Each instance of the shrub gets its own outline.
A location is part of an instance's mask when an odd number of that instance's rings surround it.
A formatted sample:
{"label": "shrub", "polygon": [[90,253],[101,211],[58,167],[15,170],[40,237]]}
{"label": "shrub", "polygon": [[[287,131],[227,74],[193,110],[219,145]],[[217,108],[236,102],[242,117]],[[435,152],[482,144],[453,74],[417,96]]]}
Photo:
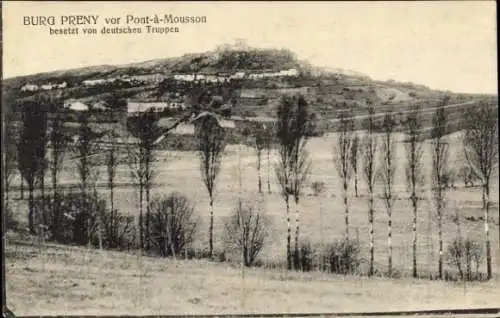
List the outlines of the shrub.
{"label": "shrub", "polygon": [[311,188],[313,192],[314,196],[317,196],[321,194],[325,189],[325,183],[322,181],[316,181],[311,184]]}
{"label": "shrub", "polygon": [[299,245],[299,250],[294,253],[294,267],[299,270],[305,272],[313,270],[314,261],[315,259],[314,250],[309,241],[304,241]]}
{"label": "shrub", "polygon": [[16,220],[13,210],[9,205],[6,205],[5,212],[5,231],[10,231],[8,230],[17,231],[20,229],[20,225],[18,221],[19,220]]}
{"label": "shrub", "polygon": [[105,201],[94,195],[79,193],[71,193],[57,195],[55,199],[50,195],[45,196],[45,204],[42,204],[42,198],[38,197],[35,201],[35,225],[38,229],[42,228],[46,229],[46,234],[48,239],[63,244],[70,244],[87,245],[89,242],[96,243],[97,239],[96,235],[97,215],[102,215],[106,207]]}
{"label": "shrub", "polygon": [[329,271],[333,273],[345,274],[352,274],[357,272],[360,266],[361,261],[360,252],[360,247],[358,242],[353,240],[346,239],[344,238],[333,243],[327,247],[326,254],[326,260],[329,266]]}
{"label": "shrub", "polygon": [[135,216],[127,216],[121,213],[117,210],[110,210],[106,209],[101,211],[102,212],[100,219],[102,225],[101,230],[103,235],[102,238],[104,247],[112,249],[119,249],[123,250],[125,249],[129,250],[130,248],[135,246],[136,241],[135,234],[136,229]]}
{"label": "shrub", "polygon": [[243,257],[244,265],[248,267],[252,266],[255,262],[265,243],[268,233],[269,222],[262,211],[252,205],[251,203],[247,202],[240,204],[234,209],[232,214],[226,224],[226,244],[233,248],[236,248],[242,257]]}
{"label": "shrub", "polygon": [[[479,268],[484,258],[484,252],[482,249],[481,244],[471,239],[456,238],[448,247],[446,258],[449,264],[457,268],[460,278],[463,280],[471,281],[480,278]],[[473,267],[475,267],[475,275],[473,272]]]}
{"label": "shrub", "polygon": [[150,240],[152,244],[152,248],[158,252],[162,257],[170,256],[174,256],[178,255],[193,242],[193,237],[196,230],[197,222],[195,219],[194,209],[186,197],[178,193],[172,193],[167,196],[155,197],[150,204],[150,238],[145,238]]}

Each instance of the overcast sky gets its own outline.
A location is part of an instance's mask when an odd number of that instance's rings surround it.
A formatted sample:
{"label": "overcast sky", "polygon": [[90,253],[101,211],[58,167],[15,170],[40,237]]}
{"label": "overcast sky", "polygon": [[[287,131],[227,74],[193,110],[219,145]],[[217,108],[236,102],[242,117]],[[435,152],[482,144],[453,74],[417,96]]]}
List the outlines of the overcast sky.
{"label": "overcast sky", "polygon": [[[223,43],[234,43],[235,39],[245,39],[250,46],[288,48],[314,65],[356,70],[376,79],[391,79],[414,82],[438,89],[447,89],[458,92],[497,93],[496,2],[445,2],[318,2],[314,3],[256,2],[173,3],[143,2],[100,2],[96,3],[78,2],[43,3],[31,2],[3,2],[4,78],[41,72],[102,64],[119,64],[180,55],[184,53],[208,51]],[[99,14],[98,30],[104,25],[104,17],[115,16],[125,18],[126,14],[140,16],[157,14],[161,16],[168,13],[179,15],[207,15],[207,24],[181,25],[180,33],[167,35],[71,35],[49,36],[47,27],[23,27],[23,15],[54,15],[58,20],[61,14]]]}

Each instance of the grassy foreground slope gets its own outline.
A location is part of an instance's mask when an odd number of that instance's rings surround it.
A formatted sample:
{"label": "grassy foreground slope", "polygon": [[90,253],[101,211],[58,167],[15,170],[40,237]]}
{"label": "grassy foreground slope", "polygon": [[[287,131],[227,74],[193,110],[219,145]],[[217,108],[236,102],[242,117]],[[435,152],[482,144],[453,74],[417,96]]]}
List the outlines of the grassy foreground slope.
{"label": "grassy foreground slope", "polygon": [[206,261],[185,261],[144,257],[140,260],[134,255],[117,252],[91,250],[53,245],[41,249],[35,245],[26,245],[10,241],[7,246],[6,272],[7,276],[7,304],[16,315],[97,314],[202,314],[228,313],[322,312],[404,310],[447,308],[496,307],[500,298],[499,279],[483,283],[457,283],[425,280],[370,278],[349,276],[345,277],[318,273],[300,273],[273,271],[256,268],[246,270],[223,263],[213,263]]}

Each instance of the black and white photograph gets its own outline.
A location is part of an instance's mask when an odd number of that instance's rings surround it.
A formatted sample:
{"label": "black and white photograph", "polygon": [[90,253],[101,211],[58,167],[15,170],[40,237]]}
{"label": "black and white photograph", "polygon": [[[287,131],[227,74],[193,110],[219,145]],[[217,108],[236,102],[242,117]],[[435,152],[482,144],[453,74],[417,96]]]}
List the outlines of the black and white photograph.
{"label": "black and white photograph", "polygon": [[497,30],[496,1],[199,1],[1,1],[2,82],[2,317],[46,318],[61,317],[367,317],[410,316],[429,317],[500,317],[500,245]]}

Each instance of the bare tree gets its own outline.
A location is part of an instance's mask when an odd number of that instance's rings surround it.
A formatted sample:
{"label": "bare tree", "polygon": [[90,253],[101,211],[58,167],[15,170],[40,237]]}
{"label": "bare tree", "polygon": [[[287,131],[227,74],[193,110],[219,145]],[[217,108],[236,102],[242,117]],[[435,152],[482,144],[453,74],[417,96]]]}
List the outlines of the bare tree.
{"label": "bare tree", "polygon": [[433,126],[431,134],[432,138],[432,157],[433,161],[432,180],[432,187],[436,211],[438,219],[439,254],[438,269],[438,275],[441,280],[443,276],[443,228],[442,230],[443,217],[445,206],[445,197],[446,187],[445,183],[446,175],[446,169],[448,158],[448,144],[443,139],[446,133],[446,128],[447,120],[444,108],[440,107],[436,109],[432,119]]}
{"label": "bare tree", "polygon": [[409,193],[413,211],[412,224],[412,231],[413,235],[412,240],[412,263],[413,277],[418,277],[417,264],[417,227],[418,205],[418,193],[423,183],[422,164],[422,150],[421,135],[422,123],[419,116],[421,110],[419,104],[412,107],[406,121],[406,127],[408,139],[405,144],[406,156],[406,180],[407,188]]}
{"label": "bare tree", "polygon": [[189,246],[193,242],[197,224],[197,219],[194,208],[187,198],[179,193],[174,192],[168,195],[155,197],[151,203],[151,209],[152,217],[150,225],[151,227],[151,239],[153,247],[157,249],[161,256],[173,256],[174,258]]}
{"label": "bare tree", "polygon": [[257,258],[263,247],[268,236],[269,220],[265,217],[265,213],[248,202],[244,202],[237,205],[229,220],[226,224],[226,228],[228,243],[236,247],[242,253],[244,265],[248,267],[252,266]]}
{"label": "bare tree", "polygon": [[224,128],[220,126],[216,116],[214,114],[210,114],[202,117],[198,117],[196,132],[199,145],[198,151],[200,158],[200,168],[203,181],[207,189],[209,196],[210,215],[209,236],[209,254],[211,258],[213,255],[213,240],[214,218],[214,211],[213,207],[216,184],[216,180],[221,168],[226,141]]}
{"label": "bare tree", "polygon": [[359,145],[360,139],[358,135],[359,134],[354,133],[352,140],[351,146],[350,163],[351,164],[354,178],[354,183],[355,197],[358,197],[358,165]]}
{"label": "bare tree", "polygon": [[23,126],[18,147],[18,167],[22,177],[25,179],[28,186],[29,196],[29,211],[28,216],[29,228],[30,234],[36,234],[34,219],[34,190],[40,175],[43,168],[45,157],[47,121],[46,119],[47,115],[45,110],[37,103],[33,101],[27,101],[21,105],[23,114]]}
{"label": "bare tree", "polygon": [[396,165],[395,164],[395,153],[396,149],[393,135],[395,128],[395,121],[392,112],[387,111],[384,116],[383,125],[382,123],[383,134],[381,148],[382,164],[380,168],[380,177],[383,184],[383,188],[382,197],[385,204],[388,220],[387,244],[388,254],[388,275],[392,276],[392,217],[393,207],[396,199],[394,191],[394,181]]}
{"label": "bare tree", "polygon": [[345,237],[349,238],[349,213],[348,190],[349,183],[352,177],[351,155],[353,122],[350,115],[343,112],[340,115],[340,130],[337,134],[337,139],[334,145],[333,156],[333,160],[338,174],[342,181],[343,189],[343,197],[345,212]]}
{"label": "bare tree", "polygon": [[368,213],[369,229],[370,251],[369,277],[374,274],[374,199],[374,192],[376,177],[376,157],[378,142],[377,138],[374,134],[373,116],[374,112],[373,107],[369,107],[369,116],[368,121],[367,134],[364,138],[363,143],[363,175],[367,185],[369,198],[368,201]]}
{"label": "bare tree", "polygon": [[498,163],[498,109],[493,105],[489,103],[481,103],[478,107],[469,112],[466,118],[465,127],[464,145],[465,155],[468,164],[472,169],[480,178],[482,186],[482,198],[484,214],[484,223],[488,280],[492,278],[491,251],[489,231],[490,185],[492,173]]}

